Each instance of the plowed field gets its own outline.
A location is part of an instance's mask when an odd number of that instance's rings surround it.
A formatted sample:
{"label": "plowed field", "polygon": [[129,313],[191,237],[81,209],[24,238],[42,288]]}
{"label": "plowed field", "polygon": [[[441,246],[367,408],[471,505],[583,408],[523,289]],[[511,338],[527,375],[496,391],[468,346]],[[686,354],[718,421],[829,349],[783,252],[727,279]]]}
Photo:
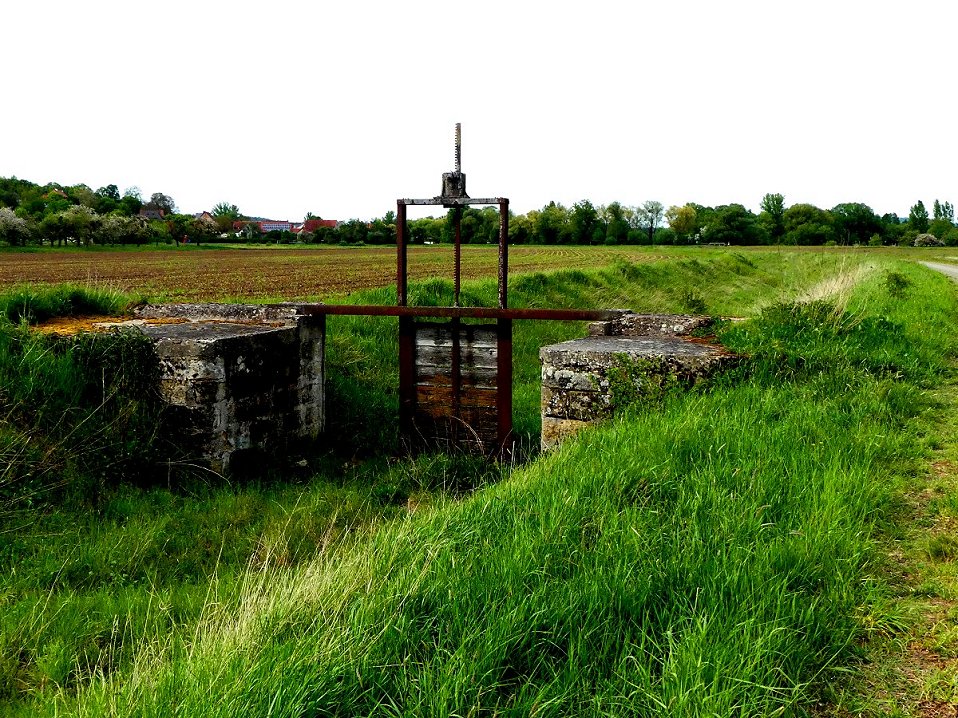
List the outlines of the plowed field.
{"label": "plowed field", "polygon": [[[159,299],[186,301],[254,298],[280,300],[314,300],[362,289],[396,284],[396,255],[394,247],[367,248],[172,250],[134,251],[43,251],[34,253],[0,252],[0,289],[19,284],[89,283]],[[631,262],[644,262],[664,258],[660,254],[636,248],[511,246],[509,253],[510,275],[567,268],[589,268],[605,265],[618,256]],[[409,247],[409,272],[411,280],[435,277],[452,279],[453,257],[451,247]],[[498,256],[496,247],[463,246],[463,279],[496,277]]]}

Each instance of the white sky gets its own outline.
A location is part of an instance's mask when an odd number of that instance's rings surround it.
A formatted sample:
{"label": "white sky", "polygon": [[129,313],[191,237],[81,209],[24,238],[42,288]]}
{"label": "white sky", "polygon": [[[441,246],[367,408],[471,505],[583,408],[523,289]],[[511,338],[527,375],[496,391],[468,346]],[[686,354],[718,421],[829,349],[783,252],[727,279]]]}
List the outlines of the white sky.
{"label": "white sky", "polygon": [[0,174],[41,183],[138,186],[146,197],[158,191],[171,195],[183,212],[197,212],[227,200],[246,214],[298,221],[308,211],[333,219],[372,218],[394,209],[397,197],[430,197],[440,192],[442,172],[453,169],[453,124],[463,124],[463,166],[471,196],[506,196],[517,213],[539,208],[552,199],[569,205],[577,201],[718,205],[737,201],[756,211],[765,192],[782,192],[788,205],[806,201],[827,209],[846,200],[866,202],[877,212],[906,214],[915,201],[958,200],[954,124],[958,7],[952,0],[808,0],[500,1],[325,2],[185,0],[32,0],[6,3],[0,15],[0,89]]}

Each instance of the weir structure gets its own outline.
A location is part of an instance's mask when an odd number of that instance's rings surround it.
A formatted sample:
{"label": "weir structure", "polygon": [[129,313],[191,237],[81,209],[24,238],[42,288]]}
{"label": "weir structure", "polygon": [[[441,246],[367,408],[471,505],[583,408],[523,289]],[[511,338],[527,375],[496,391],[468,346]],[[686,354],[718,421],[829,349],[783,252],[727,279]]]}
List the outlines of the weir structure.
{"label": "weir structure", "polygon": [[[254,473],[259,466],[319,437],[326,430],[325,361],[327,315],[396,316],[399,324],[399,431],[407,449],[442,448],[508,458],[512,451],[512,330],[514,320],[592,320],[588,337],[540,348],[542,429],[541,447],[548,450],[586,426],[609,417],[627,400],[654,395],[663,388],[692,385],[741,360],[715,343],[694,337],[706,336],[710,318],[679,315],[642,315],[623,310],[530,309],[508,307],[508,198],[469,198],[461,165],[460,127],[456,126],[455,171],[443,173],[441,194],[428,199],[397,199],[397,302],[395,306],[282,303],[273,305],[199,304],[146,305],[137,309],[133,320],[93,322],[92,331],[135,329],[152,340],[156,353],[160,396],[168,404],[163,430],[174,437],[192,463],[218,473]],[[406,209],[418,205],[446,207],[454,231],[453,302],[451,306],[409,306]],[[499,205],[497,307],[461,306],[461,227],[463,210],[470,205]]]}
{"label": "weir structure", "polygon": [[[523,319],[596,321],[611,320],[623,313],[617,310],[515,309],[508,308],[508,243],[509,199],[502,197],[471,198],[466,192],[466,177],[461,168],[461,125],[456,123],[454,171],[443,173],[441,194],[427,199],[398,198],[396,215],[397,249],[397,306],[305,304],[296,306],[301,315],[344,315],[397,316],[399,320],[399,429],[405,444],[412,450],[425,446],[440,446],[507,457],[512,451],[512,322]],[[448,209],[454,232],[453,259],[453,306],[440,307],[408,306],[408,243],[407,208],[411,206],[439,206]],[[464,209],[471,205],[499,206],[498,260],[498,307],[461,306],[461,222]]]}

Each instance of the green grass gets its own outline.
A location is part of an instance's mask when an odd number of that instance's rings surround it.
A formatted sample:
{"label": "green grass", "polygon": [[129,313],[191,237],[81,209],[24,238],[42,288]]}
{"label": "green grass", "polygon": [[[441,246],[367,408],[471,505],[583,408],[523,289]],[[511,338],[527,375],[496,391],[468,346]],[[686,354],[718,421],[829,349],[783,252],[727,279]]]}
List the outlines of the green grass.
{"label": "green grass", "polygon": [[[0,692],[13,715],[768,715],[799,710],[830,670],[853,659],[858,640],[882,621],[875,543],[890,524],[903,484],[924,456],[916,417],[936,409],[921,390],[937,382],[956,346],[954,292],[947,281],[910,265],[865,258],[877,267],[824,302],[794,307],[786,301],[855,264],[826,254],[751,254],[696,261],[533,276],[514,280],[512,306],[630,306],[639,310],[680,310],[696,298],[717,314],[762,314],[756,321],[728,326],[723,339],[756,360],[718,384],[629,412],[502,479],[462,457],[351,461],[356,446],[313,467],[298,482],[197,489],[192,493],[124,488],[83,513],[64,507],[35,514],[29,527],[2,533]],[[391,376],[376,374],[376,362],[393,357],[394,325],[331,324],[331,370],[341,399],[348,390],[371,407],[344,422],[359,429],[391,405]],[[537,348],[583,329],[537,322],[517,342],[517,426],[534,427],[538,411]],[[884,271],[898,271],[910,281],[904,297],[889,292]],[[449,289],[438,284],[418,289],[424,304]],[[491,298],[491,285],[469,286],[478,303]]]}
{"label": "green grass", "polygon": [[53,317],[62,317],[92,315],[119,315],[135,300],[112,289],[95,286],[85,286],[66,284],[39,289],[29,286],[14,287],[0,295],[0,318],[14,324],[24,321],[34,324]]}
{"label": "green grass", "polygon": [[20,288],[0,297],[0,517],[49,499],[51,495],[83,503],[101,487],[140,475],[159,459],[153,446],[159,407],[153,346],[142,336],[127,333],[87,334],[69,340],[32,332],[30,324],[52,317],[91,314],[118,314],[127,306],[128,298],[114,292],[70,286],[42,290]]}

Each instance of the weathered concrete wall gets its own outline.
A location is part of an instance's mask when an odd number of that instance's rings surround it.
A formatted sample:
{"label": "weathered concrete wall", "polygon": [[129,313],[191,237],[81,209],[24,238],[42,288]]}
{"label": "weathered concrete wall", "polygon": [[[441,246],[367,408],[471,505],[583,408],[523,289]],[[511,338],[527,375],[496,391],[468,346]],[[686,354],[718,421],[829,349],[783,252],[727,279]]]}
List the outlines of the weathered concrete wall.
{"label": "weathered concrete wall", "polygon": [[153,340],[160,362],[162,395],[170,405],[167,429],[173,433],[172,439],[197,459],[219,473],[234,470],[254,454],[278,455],[295,440],[313,438],[325,429],[324,366],[325,318],[298,316],[294,306],[269,306],[200,304],[146,306],[137,312],[137,319],[123,324],[137,328]]}
{"label": "weathered concrete wall", "polygon": [[544,450],[553,447],[564,438],[595,422],[609,417],[615,409],[614,394],[624,380],[633,384],[637,396],[670,384],[692,385],[737,362],[739,358],[718,345],[689,337],[690,332],[706,329],[711,323],[711,318],[682,315],[640,315],[629,313],[615,321],[590,324],[590,337],[544,347],[539,351],[542,367],[542,426],[541,445]]}

